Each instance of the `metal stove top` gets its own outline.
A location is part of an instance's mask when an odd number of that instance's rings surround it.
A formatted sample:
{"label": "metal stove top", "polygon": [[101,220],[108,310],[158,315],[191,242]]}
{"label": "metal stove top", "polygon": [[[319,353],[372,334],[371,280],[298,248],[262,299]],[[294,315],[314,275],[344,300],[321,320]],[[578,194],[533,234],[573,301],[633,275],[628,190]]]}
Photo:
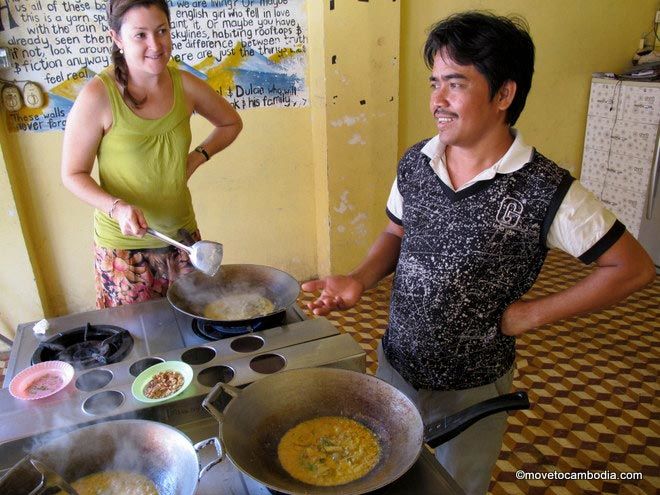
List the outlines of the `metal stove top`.
{"label": "metal stove top", "polygon": [[[165,298],[143,303],[53,318],[45,335],[37,335],[33,332],[34,322],[19,325],[0,398],[0,476],[40,442],[88,424],[115,419],[140,417],[169,424],[184,432],[194,442],[217,435],[219,426],[201,407],[201,401],[216,382],[221,380],[236,386],[246,385],[270,373],[286,369],[319,366],[333,366],[365,372],[367,358],[364,351],[348,334],[340,334],[329,321],[323,318],[308,320],[300,308],[294,305],[287,310],[284,324],[274,328],[211,342],[195,334],[192,329],[192,318],[174,310]],[[12,398],[7,389],[12,378],[22,370],[30,366],[32,355],[41,342],[57,334],[88,323],[118,326],[129,331],[134,341],[133,347],[125,358],[120,362],[84,370],[76,370],[73,381],[65,389],[51,397],[34,401],[23,401]],[[165,360],[184,360],[194,368],[194,377],[190,386],[178,396],[157,405],[140,403],[132,395],[130,388],[135,376],[149,365]],[[457,486],[442,467],[427,454],[423,454],[410,472],[382,493],[461,493]],[[222,493],[244,495],[268,493],[265,487],[241,473],[226,459],[208,472],[198,487],[197,495],[218,493],[218,486],[228,487]]]}
{"label": "metal stove top", "polygon": [[[112,325],[127,329],[134,338],[134,346],[122,362],[132,362],[140,358],[182,348],[205,344],[209,341],[197,335],[192,329],[193,318],[173,309],[165,297],[142,303],[80,313],[49,319],[49,328],[44,335],[36,335],[33,330],[36,321],[18,325],[15,340],[11,350],[3,386],[8,387],[11,380],[18,372],[30,366],[33,353],[39,344],[51,338],[60,332],[64,332],[90,323],[94,325]],[[302,310],[293,304],[286,312],[285,324],[305,321],[306,317]]]}

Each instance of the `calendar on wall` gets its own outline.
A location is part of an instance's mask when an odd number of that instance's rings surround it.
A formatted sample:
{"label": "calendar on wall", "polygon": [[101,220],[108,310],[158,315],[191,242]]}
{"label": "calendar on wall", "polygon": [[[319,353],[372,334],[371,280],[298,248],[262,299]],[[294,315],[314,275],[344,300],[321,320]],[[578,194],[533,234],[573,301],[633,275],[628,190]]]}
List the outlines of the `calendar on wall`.
{"label": "calendar on wall", "polygon": [[616,80],[595,78],[592,80],[580,182],[604,203],[626,226],[631,233],[637,238],[643,216],[657,141],[660,118],[660,83]]}

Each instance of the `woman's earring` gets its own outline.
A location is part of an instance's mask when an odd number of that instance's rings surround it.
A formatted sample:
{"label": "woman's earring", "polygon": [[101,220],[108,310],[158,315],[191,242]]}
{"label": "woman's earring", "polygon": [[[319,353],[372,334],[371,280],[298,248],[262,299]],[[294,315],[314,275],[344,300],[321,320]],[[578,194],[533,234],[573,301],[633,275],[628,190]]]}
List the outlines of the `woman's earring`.
{"label": "woman's earring", "polygon": [[123,49],[121,49],[120,48],[119,53],[123,55],[124,53]]}

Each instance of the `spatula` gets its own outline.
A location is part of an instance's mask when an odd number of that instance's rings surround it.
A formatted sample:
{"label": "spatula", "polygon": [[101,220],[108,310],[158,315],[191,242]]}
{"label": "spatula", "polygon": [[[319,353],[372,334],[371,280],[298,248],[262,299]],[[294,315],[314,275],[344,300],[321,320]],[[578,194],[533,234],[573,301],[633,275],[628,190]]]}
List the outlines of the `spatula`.
{"label": "spatula", "polygon": [[195,242],[192,246],[187,246],[151,228],[147,228],[147,233],[162,240],[167,243],[172,245],[187,252],[194,267],[209,276],[213,276],[219,271],[223,256],[223,244],[204,240]]}

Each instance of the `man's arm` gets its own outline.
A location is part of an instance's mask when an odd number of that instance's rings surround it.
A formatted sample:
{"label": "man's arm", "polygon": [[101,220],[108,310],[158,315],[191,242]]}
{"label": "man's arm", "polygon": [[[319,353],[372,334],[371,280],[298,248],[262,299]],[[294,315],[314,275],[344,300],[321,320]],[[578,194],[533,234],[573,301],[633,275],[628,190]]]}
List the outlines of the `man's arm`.
{"label": "man's arm", "polygon": [[374,286],[383,278],[394,271],[398,260],[403,232],[403,227],[391,221],[371,247],[366,257],[358,267],[346,276],[330,276],[317,280],[313,280],[302,284],[302,289],[307,292],[322,291],[318,299],[308,304],[309,309],[316,315],[325,315],[336,309],[347,309],[355,305],[365,290]]}
{"label": "man's arm", "polygon": [[506,335],[519,335],[531,329],[574,316],[599,310],[619,301],[653,281],[655,277],[655,269],[652,261],[644,249],[630,233],[625,232],[620,239],[596,260],[597,268],[590,274],[570,288],[550,295],[527,301],[521,300],[514,302],[504,313],[501,324],[502,333]]}
{"label": "man's arm", "polygon": [[364,261],[354,270],[348,275],[361,282],[365,290],[373,287],[382,279],[394,271],[398,260],[401,244],[402,237],[404,232],[403,227],[395,223],[390,220],[387,226],[374,243],[370,249]]}

